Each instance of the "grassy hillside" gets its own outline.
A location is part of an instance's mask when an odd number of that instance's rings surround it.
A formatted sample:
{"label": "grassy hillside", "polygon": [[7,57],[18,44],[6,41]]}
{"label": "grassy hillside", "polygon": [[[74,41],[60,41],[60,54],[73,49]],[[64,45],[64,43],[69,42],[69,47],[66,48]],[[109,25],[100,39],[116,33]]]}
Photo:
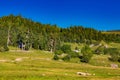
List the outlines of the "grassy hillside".
{"label": "grassy hillside", "polygon": [[101,32],[104,34],[120,34],[120,31],[109,31],[107,32]]}
{"label": "grassy hillside", "polygon": [[[29,50],[31,51],[21,51],[13,48],[11,49],[15,49],[8,52],[0,53],[0,80],[119,80],[120,78],[120,68],[114,69],[110,67],[111,62],[107,61],[106,56],[99,56],[95,55],[91,61],[90,64],[80,63],[73,63],[60,61],[56,61],[52,60],[53,54],[49,52],[43,51]],[[92,74],[88,76],[85,76],[77,75],[77,72],[86,72]],[[107,66],[104,65],[106,64]],[[106,62],[103,62],[104,61]]]}

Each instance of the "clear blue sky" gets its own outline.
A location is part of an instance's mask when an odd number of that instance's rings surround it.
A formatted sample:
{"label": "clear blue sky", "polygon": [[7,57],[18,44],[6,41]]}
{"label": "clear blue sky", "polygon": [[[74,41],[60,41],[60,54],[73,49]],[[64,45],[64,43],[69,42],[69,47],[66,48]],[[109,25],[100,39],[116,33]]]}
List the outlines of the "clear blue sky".
{"label": "clear blue sky", "polygon": [[0,0],[0,16],[9,15],[9,14],[13,14],[15,15],[20,14],[25,17],[28,18],[33,19],[31,20],[37,21],[43,23],[55,24],[59,26],[60,27],[68,27],[74,25],[81,25],[87,27],[92,27],[99,30],[113,30],[119,29],[120,31],[120,0]]}

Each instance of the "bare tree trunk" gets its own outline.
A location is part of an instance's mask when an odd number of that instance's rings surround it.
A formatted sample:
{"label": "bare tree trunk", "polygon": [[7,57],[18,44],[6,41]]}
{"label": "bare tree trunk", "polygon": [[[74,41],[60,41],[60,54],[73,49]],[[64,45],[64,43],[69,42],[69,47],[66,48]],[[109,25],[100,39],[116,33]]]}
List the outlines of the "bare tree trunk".
{"label": "bare tree trunk", "polygon": [[50,51],[52,54],[53,51],[51,47]]}
{"label": "bare tree trunk", "polygon": [[9,26],[8,30],[7,41],[7,48],[10,42],[10,30],[11,26]]}
{"label": "bare tree trunk", "polygon": [[53,48],[54,44],[53,45],[54,41],[53,39],[50,39],[50,52],[53,52]]}

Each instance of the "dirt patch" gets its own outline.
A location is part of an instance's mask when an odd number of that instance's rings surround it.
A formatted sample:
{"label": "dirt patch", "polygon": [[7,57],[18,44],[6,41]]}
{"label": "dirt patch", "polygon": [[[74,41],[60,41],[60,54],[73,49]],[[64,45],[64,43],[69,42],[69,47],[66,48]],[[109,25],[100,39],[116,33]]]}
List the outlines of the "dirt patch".
{"label": "dirt patch", "polygon": [[32,52],[32,51],[20,50],[10,50],[10,52],[17,52],[28,53]]}
{"label": "dirt patch", "polygon": [[0,60],[0,62],[8,62],[10,60]]}

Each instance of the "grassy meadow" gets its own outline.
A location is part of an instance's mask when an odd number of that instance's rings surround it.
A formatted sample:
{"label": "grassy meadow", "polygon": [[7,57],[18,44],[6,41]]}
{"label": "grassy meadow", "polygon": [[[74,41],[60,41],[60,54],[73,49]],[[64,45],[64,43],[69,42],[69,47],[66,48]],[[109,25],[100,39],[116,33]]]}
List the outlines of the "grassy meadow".
{"label": "grassy meadow", "polygon": [[113,31],[111,32],[101,32],[104,34],[120,34],[120,31]]}
{"label": "grassy meadow", "polygon": [[[108,61],[106,56],[102,56],[94,55],[94,56],[90,62],[89,64],[81,63],[82,62],[76,63],[75,64],[74,60],[78,60],[74,58],[72,63],[72,61],[70,62],[56,61],[52,60],[53,55],[54,54],[46,51],[29,50],[31,51],[22,51],[15,49],[13,50],[8,51],[10,52],[6,52],[0,53],[0,80],[119,80],[120,78],[120,68],[118,68],[114,69],[110,67],[110,64],[113,62]],[[77,72],[86,72],[92,74],[88,76],[86,76],[78,75]],[[120,67],[120,63],[115,63],[118,64]]]}

